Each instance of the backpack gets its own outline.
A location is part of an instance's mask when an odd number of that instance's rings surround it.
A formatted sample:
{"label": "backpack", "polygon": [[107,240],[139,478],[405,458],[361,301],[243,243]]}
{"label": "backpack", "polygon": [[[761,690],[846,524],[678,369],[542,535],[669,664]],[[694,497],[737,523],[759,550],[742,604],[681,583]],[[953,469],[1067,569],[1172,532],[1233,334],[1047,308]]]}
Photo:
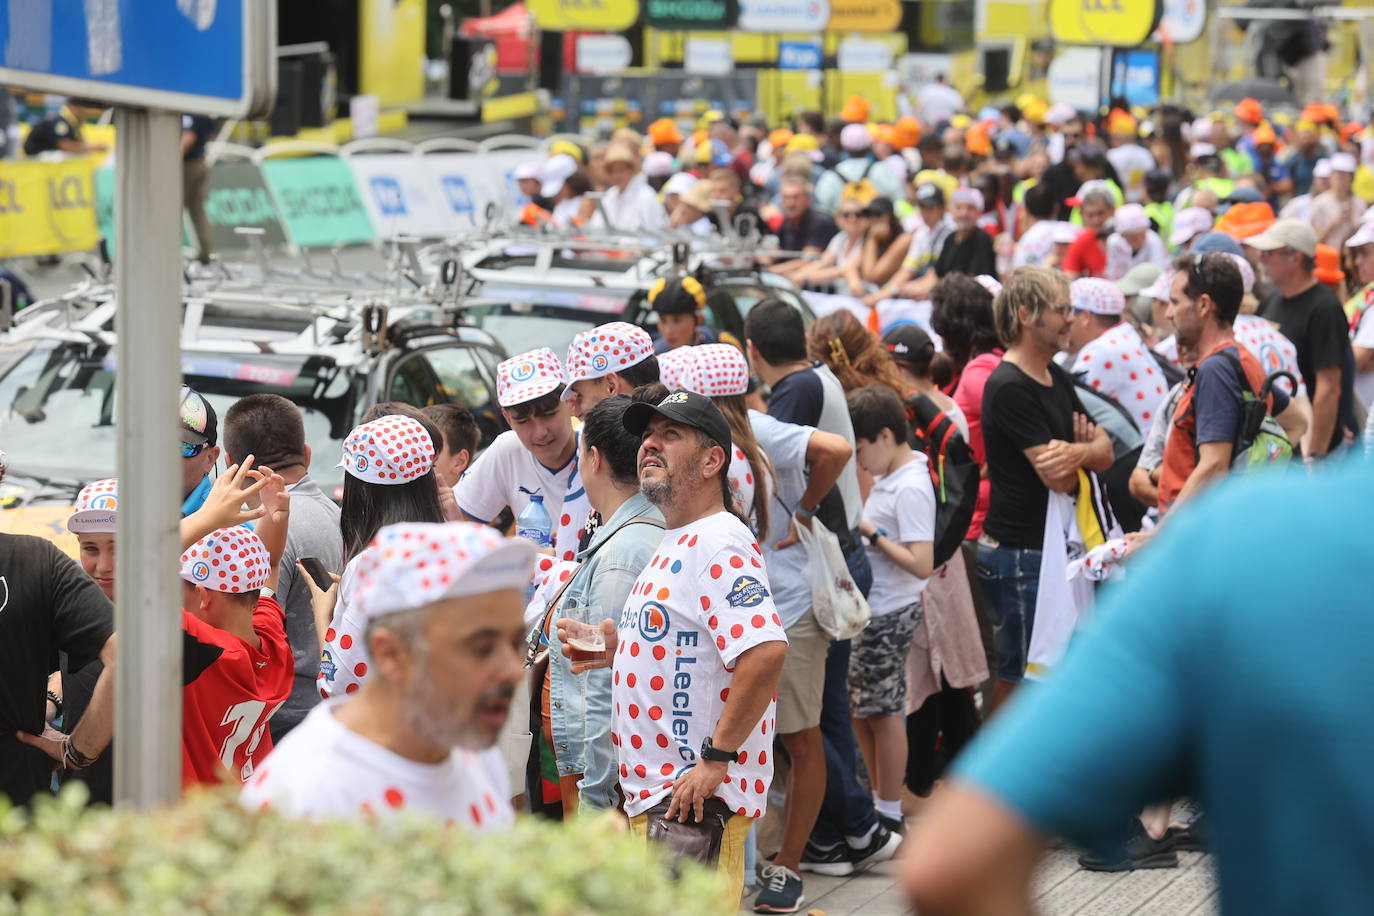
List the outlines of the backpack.
{"label": "backpack", "polygon": [[862,201],[866,202],[880,196],[877,188],[868,176],[880,160],[870,160],[860,177],[854,181],[850,181],[836,168],[831,168],[824,170],[835,175],[841,180],[842,186],[835,205],[845,198],[846,192]]}
{"label": "backpack", "polygon": [[1298,388],[1297,381],[1290,372],[1281,370],[1268,374],[1257,393],[1252,390],[1240,359],[1231,350],[1222,350],[1218,353],[1225,357],[1233,366],[1242,384],[1242,410],[1233,452],[1231,467],[1234,472],[1249,472],[1277,464],[1285,464],[1292,458],[1293,446],[1282,427],[1272,415],[1269,406],[1274,382],[1281,377],[1287,379],[1295,392]]}
{"label": "backpack", "polygon": [[1140,531],[1147,508],[1130,494],[1129,479],[1138,462],[1145,440],[1130,413],[1113,397],[1085,383],[1081,376],[1073,376],[1075,392],[1093,423],[1106,431],[1113,447],[1113,465],[1098,475],[1114,514],[1126,533]]}
{"label": "backpack", "polygon": [[934,565],[937,569],[949,560],[959,548],[967,533],[977,502],[980,477],[980,469],[969,446],[954,421],[926,395],[916,394],[907,399],[906,404],[912,423],[911,446],[926,455],[937,504],[933,541]]}

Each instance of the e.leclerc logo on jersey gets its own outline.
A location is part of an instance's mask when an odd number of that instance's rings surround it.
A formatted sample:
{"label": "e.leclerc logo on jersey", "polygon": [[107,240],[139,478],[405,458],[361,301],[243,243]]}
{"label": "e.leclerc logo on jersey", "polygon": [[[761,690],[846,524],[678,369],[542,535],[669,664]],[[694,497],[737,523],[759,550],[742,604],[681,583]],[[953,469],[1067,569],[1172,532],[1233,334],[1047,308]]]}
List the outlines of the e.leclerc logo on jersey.
{"label": "e.leclerc logo on jersey", "polygon": [[769,594],[766,588],[758,579],[745,575],[737,578],[727,596],[727,602],[733,607],[751,608],[760,604]]}
{"label": "e.leclerc logo on jersey", "polygon": [[651,642],[662,640],[669,630],[669,616],[665,606],[653,601],[643,604],[638,616],[638,627],[644,639]]}

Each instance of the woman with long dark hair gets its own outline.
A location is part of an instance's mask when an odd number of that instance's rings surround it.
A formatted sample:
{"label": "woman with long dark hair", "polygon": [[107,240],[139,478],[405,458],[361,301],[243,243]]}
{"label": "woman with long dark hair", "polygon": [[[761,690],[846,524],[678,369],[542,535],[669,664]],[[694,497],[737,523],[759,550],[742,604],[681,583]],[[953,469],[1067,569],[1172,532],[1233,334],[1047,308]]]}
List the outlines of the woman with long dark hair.
{"label": "woman with long dark hair", "polygon": [[884,197],[876,197],[866,205],[864,212],[867,222],[859,271],[862,281],[872,289],[880,289],[888,282],[901,266],[910,245],[911,236],[897,219],[892,201]]}
{"label": "woman with long dark hair", "polygon": [[421,421],[409,416],[390,415],[355,427],[344,440],[342,466],[345,471],[341,519],[346,562],[330,627],[326,633],[319,684],[323,696],[355,691],[369,667],[364,638],[366,622],[353,617],[351,610],[358,561],[382,526],[405,522],[443,523],[445,519],[433,471],[436,452],[434,436]]}

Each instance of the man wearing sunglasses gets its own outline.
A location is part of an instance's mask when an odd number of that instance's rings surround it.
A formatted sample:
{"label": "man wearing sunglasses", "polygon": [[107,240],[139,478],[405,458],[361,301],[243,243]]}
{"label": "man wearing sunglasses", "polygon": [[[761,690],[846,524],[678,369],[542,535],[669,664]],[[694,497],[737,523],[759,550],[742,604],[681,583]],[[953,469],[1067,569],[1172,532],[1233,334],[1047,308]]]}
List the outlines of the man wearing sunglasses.
{"label": "man wearing sunglasses", "polygon": [[216,445],[218,428],[217,415],[213,407],[203,395],[184,385],[180,389],[179,415],[181,438],[181,467],[183,496],[182,517],[190,515],[203,505],[211,489],[212,481],[209,475],[220,455],[221,449]]}

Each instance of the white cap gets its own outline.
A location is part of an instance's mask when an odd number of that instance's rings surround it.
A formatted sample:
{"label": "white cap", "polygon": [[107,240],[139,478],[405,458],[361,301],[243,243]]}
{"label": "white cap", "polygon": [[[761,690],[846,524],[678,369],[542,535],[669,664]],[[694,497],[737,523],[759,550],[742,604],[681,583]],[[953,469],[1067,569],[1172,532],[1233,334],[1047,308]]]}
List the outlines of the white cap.
{"label": "white cap", "polygon": [[1212,144],[1207,142],[1194,142],[1190,148],[1190,154],[1193,159],[1216,155],[1217,151],[1216,147]]}
{"label": "white cap", "polygon": [[1332,170],[1332,164],[1330,158],[1324,158],[1317,161],[1313,169],[1313,177],[1316,178],[1326,179],[1330,177]]}
{"label": "white cap", "polygon": [[1072,120],[1077,116],[1077,112],[1069,105],[1062,103],[1056,103],[1048,109],[1043,118],[1045,123],[1054,126],[1061,126]]}
{"label": "white cap", "polygon": [[561,191],[567,179],[577,171],[578,165],[576,161],[572,156],[565,153],[561,153],[551,157],[540,166],[539,177],[541,184],[541,196],[548,198],[553,197]]}
{"label": "white cap", "polygon": [[1115,210],[1115,227],[1117,232],[1122,233],[1145,231],[1150,228],[1150,220],[1141,204],[1127,204]]}
{"label": "white cap", "polygon": [[645,176],[653,178],[667,177],[673,174],[674,162],[672,155],[663,151],[656,151],[645,157],[641,170]]}
{"label": "white cap", "polygon": [[513,178],[518,181],[523,180],[540,180],[541,176],[541,165],[537,162],[532,161],[530,162],[523,162],[515,166],[512,172]]}
{"label": "white cap", "polygon": [[665,197],[672,194],[681,195],[685,194],[697,184],[699,179],[687,172],[680,172],[671,176],[662,188],[662,192]]}
{"label": "white cap", "polygon": [[1343,172],[1353,174],[1357,169],[1357,164],[1354,156],[1349,153],[1339,152],[1330,156],[1329,160],[1332,172]]}
{"label": "white cap", "polygon": [[1052,242],[1066,244],[1071,244],[1084,229],[1072,223],[1065,221],[1061,221],[1055,224],[1052,235]]}
{"label": "white cap", "polygon": [[1071,304],[1075,310],[1086,311],[1093,314],[1110,316],[1123,314],[1125,307],[1125,297],[1115,283],[1101,278],[1080,278],[1072,281],[1069,292]]}
{"label": "white cap", "polygon": [[840,136],[841,147],[846,151],[855,152],[869,149],[871,145],[871,136],[868,129],[864,124],[852,123],[845,126],[842,130]]}
{"label": "white cap", "polygon": [[1214,223],[1214,218],[1212,213],[1204,208],[1198,207],[1189,207],[1179,212],[1175,218],[1172,231],[1169,240],[1169,244],[1176,247],[1184,244],[1197,235],[1209,231]]}
{"label": "white cap", "polygon": [[1355,248],[1374,243],[1374,221],[1366,220],[1360,224],[1356,232],[1345,241],[1345,248]]}
{"label": "white cap", "polygon": [[1234,261],[1241,275],[1244,293],[1249,293],[1253,291],[1255,280],[1255,274],[1252,267],[1244,256],[1228,252],[1224,253]]}
{"label": "white cap", "polygon": [[1171,287],[1173,275],[1173,271],[1165,269],[1152,284],[1140,291],[1137,295],[1143,298],[1166,302],[1171,300]]}

